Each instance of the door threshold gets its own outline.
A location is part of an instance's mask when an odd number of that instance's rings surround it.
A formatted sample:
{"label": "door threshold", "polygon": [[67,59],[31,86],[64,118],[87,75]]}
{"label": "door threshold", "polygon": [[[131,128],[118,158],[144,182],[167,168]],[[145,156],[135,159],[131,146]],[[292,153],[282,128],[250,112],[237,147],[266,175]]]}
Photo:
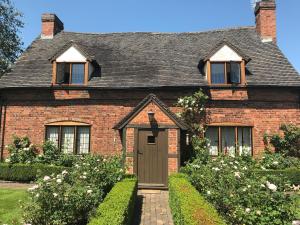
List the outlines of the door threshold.
{"label": "door threshold", "polygon": [[167,190],[168,188],[166,185],[162,184],[151,184],[139,183],[138,185],[138,189],[146,189],[161,190]]}

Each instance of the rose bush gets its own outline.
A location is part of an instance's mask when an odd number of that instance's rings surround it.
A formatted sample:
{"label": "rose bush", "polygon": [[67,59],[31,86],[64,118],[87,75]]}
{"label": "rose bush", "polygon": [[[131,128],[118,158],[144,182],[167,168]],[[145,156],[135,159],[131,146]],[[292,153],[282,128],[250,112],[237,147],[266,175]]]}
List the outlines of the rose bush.
{"label": "rose bush", "polygon": [[295,208],[294,203],[291,197],[284,192],[291,191],[291,187],[288,181],[275,177],[270,176],[258,177],[252,172],[255,167],[255,163],[239,158],[235,158],[222,156],[215,159],[210,159],[204,164],[199,159],[187,164],[183,171],[189,175],[190,182],[194,185],[199,192],[205,196],[207,200],[213,204],[229,224],[258,224],[262,225],[279,224],[290,224],[293,219],[295,214],[294,210]]}
{"label": "rose bush", "polygon": [[28,204],[24,205],[24,220],[28,223],[35,225],[51,224],[63,225],[86,224],[90,215],[94,213],[95,209],[104,198],[115,183],[123,178],[124,172],[121,159],[117,157],[106,158],[99,156],[86,156],[80,158],[75,166],[69,172],[65,170],[61,173],[57,175],[46,176],[38,180],[36,185],[29,189],[31,200]]}
{"label": "rose bush", "polygon": [[32,163],[35,159],[37,155],[37,151],[36,147],[32,144],[27,136],[20,138],[22,137],[13,136],[13,140],[11,145],[6,146],[10,154],[10,155],[5,161],[12,164],[15,163]]}
{"label": "rose bush", "polygon": [[299,158],[286,156],[280,153],[272,153],[266,152],[262,158],[262,159],[257,161],[257,168],[264,169],[275,169],[275,170],[279,169],[296,168],[300,168],[300,162]]}

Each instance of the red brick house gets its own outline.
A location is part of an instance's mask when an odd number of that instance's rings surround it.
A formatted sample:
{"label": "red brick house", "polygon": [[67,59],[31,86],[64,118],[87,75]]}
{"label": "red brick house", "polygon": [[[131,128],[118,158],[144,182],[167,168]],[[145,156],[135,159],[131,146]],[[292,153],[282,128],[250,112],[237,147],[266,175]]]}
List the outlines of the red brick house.
{"label": "red brick house", "polygon": [[14,134],[21,136],[28,135],[33,143],[39,144],[47,139],[52,140],[63,152],[79,154],[85,153],[114,154],[124,154],[130,170],[138,175],[140,185],[153,186],[166,186],[167,174],[179,170],[186,147],[186,126],[175,114],[180,110],[174,106],[179,97],[188,95],[202,88],[210,98],[207,110],[209,121],[206,135],[211,141],[210,152],[214,155],[226,152],[231,155],[238,155],[244,151],[255,156],[260,154],[264,151],[263,134],[277,132],[281,123],[291,123],[300,125],[299,101],[300,97],[300,76],[279,49],[276,43],[276,6],[273,0],[258,2],[255,10],[256,26],[190,33],[116,33],[102,34],[66,32],[62,22],[53,14],[43,14],[41,36],[32,43],[14,65],[11,72],[0,78],[1,108],[1,160],[8,156],[5,146],[10,143]]}

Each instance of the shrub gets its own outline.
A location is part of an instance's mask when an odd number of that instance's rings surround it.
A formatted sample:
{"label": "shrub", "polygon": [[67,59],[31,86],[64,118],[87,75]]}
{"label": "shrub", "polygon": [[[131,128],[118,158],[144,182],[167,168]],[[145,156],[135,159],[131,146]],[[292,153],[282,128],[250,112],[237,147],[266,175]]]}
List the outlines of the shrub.
{"label": "shrub", "polygon": [[65,169],[64,167],[53,166],[41,164],[13,164],[1,163],[0,166],[0,180],[12,181],[25,182],[35,181],[38,177],[59,173]]}
{"label": "shrub", "polygon": [[137,193],[137,182],[136,178],[127,178],[122,181],[118,182],[112,189],[98,208],[95,216],[91,220],[87,225],[130,225],[133,219],[134,207],[136,199]]}
{"label": "shrub", "polygon": [[300,168],[300,161],[298,158],[286,156],[280,153],[270,153],[266,152],[262,158],[262,159],[257,161],[257,164],[258,168],[263,169],[274,169],[272,170],[280,169],[280,170],[288,168]]}
{"label": "shrub", "polygon": [[188,181],[183,175],[172,175],[169,179],[169,184],[170,206],[172,211],[174,223],[177,225],[224,225],[226,224],[218,214],[212,205],[206,201]]}
{"label": "shrub", "polygon": [[287,156],[300,157],[300,127],[298,127],[292,124],[285,124],[281,125],[280,130],[283,131],[284,135],[283,137],[277,134],[273,135],[269,138],[269,142],[274,146],[275,150],[275,152],[280,153],[281,153]]}
{"label": "shrub", "polygon": [[268,225],[272,224],[275,225],[290,224],[295,214],[295,209],[293,199],[285,193],[292,190],[289,182],[282,177],[278,177],[269,175],[263,176],[259,176],[254,172],[251,164],[249,165],[244,161],[239,158],[225,157],[218,157],[204,165],[196,162],[188,164],[184,170],[188,175],[190,181],[205,198],[214,205],[221,215],[226,219],[229,224],[243,224],[248,225],[253,224]]}
{"label": "shrub", "polygon": [[11,163],[32,163],[36,157],[37,155],[37,151],[36,147],[32,144],[31,143],[28,137],[22,137],[22,138],[15,136],[13,136],[13,140],[12,144],[8,145],[7,147],[10,154],[10,157],[6,159],[6,162]]}
{"label": "shrub", "polygon": [[300,169],[296,168],[288,168],[290,169],[278,170],[255,170],[254,173],[259,176],[267,176],[272,175],[277,177],[281,177],[283,179],[289,180],[291,184],[296,185],[300,185]]}
{"label": "shrub", "polygon": [[116,182],[123,178],[124,174],[122,167],[122,162],[120,158],[116,157],[111,157],[107,159],[100,156],[87,156],[79,159],[77,164],[69,171],[64,170],[58,175],[45,176],[43,179],[39,179],[37,183],[34,187],[29,189],[31,196],[31,200],[25,205],[24,214],[24,220],[28,223],[35,225],[43,225],[47,224],[58,225],[77,225],[86,224],[89,216],[102,201],[105,196]]}

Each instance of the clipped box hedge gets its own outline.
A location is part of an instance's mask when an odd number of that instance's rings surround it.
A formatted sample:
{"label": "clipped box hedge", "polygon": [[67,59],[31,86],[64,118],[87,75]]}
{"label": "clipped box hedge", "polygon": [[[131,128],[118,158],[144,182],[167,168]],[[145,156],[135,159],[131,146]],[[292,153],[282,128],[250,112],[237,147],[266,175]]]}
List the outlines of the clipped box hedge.
{"label": "clipped box hedge", "polygon": [[175,225],[227,225],[224,221],[213,206],[205,200],[203,196],[193,187],[183,174],[175,174],[169,177],[169,200],[174,222]]}
{"label": "clipped box hedge", "polygon": [[132,219],[133,219],[134,207],[136,199],[137,193],[137,178],[125,178],[125,179],[117,183],[108,194],[105,198],[103,202],[99,206],[95,215],[87,225],[131,225]]}
{"label": "clipped box hedge", "polygon": [[262,176],[271,175],[279,177],[283,177],[291,181],[292,184],[299,185],[300,183],[300,169],[296,168],[288,168],[290,169],[278,170],[256,170],[255,172],[258,176]]}
{"label": "clipped box hedge", "polygon": [[0,163],[0,180],[10,181],[25,182],[35,181],[39,176],[43,176],[50,175],[54,173],[56,174],[62,172],[62,171],[67,168],[64,167],[47,165],[48,164],[14,164]]}

